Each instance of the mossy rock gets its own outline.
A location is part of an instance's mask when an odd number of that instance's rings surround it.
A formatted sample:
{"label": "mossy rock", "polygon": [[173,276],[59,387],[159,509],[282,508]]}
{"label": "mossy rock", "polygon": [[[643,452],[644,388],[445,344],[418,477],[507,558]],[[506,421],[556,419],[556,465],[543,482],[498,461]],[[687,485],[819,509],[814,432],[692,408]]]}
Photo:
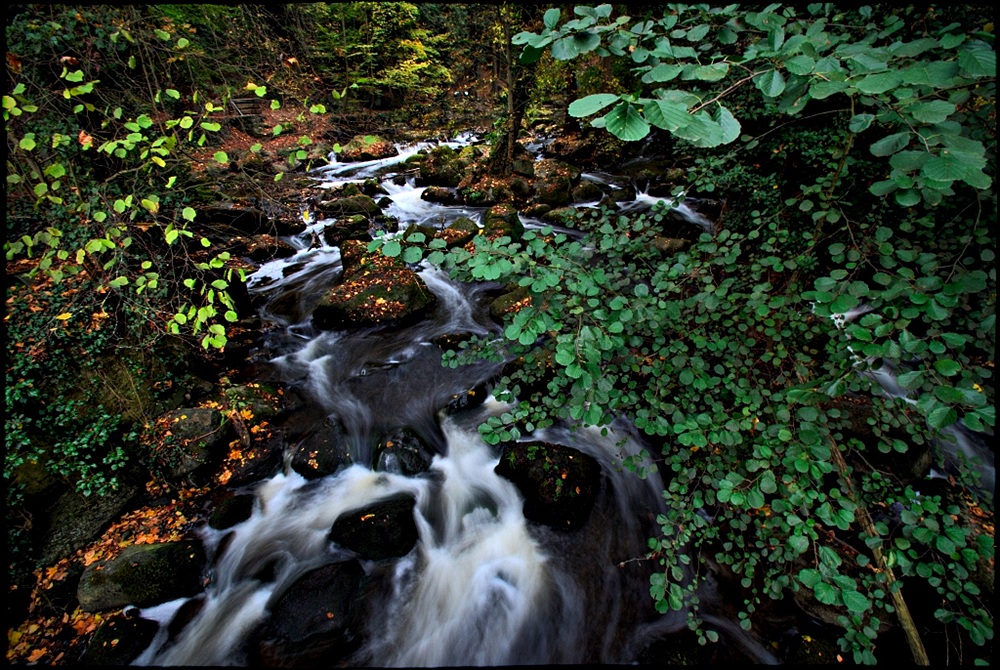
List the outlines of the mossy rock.
{"label": "mossy rock", "polygon": [[513,290],[498,297],[492,301],[489,308],[489,312],[491,316],[498,321],[502,321],[505,317],[518,311],[524,307],[531,305],[531,297],[529,288],[524,285]]}
{"label": "mossy rock", "polygon": [[393,144],[383,137],[375,135],[356,135],[347,144],[342,146],[341,151],[336,153],[338,160],[344,162],[352,162],[378,160],[398,155],[398,150]]}
{"label": "mossy rock", "polygon": [[182,541],[178,542],[129,546],[117,557],[109,561],[103,561],[89,565],[81,578],[77,593],[81,609],[92,612],[122,607],[131,604],[141,608],[184,597],[190,597],[202,590],[201,575],[205,560],[204,549],[199,541]]}
{"label": "mossy rock", "polygon": [[225,422],[225,418],[221,412],[207,408],[183,408],[167,413],[156,422],[163,425],[172,433],[157,455],[157,464],[168,479],[175,479],[200,473],[218,464],[224,454],[225,446],[228,442],[232,433],[232,425]]}
{"label": "mossy rock", "polygon": [[508,236],[513,240],[518,240],[523,236],[524,228],[515,208],[510,203],[500,203],[490,208],[483,216],[483,229],[486,236],[491,239],[502,236]]}
{"label": "mossy rock", "polygon": [[463,246],[474,238],[480,231],[479,226],[471,219],[467,217],[460,217],[454,221],[448,226],[436,232],[436,237],[445,241],[448,248]]}
{"label": "mossy rock", "polygon": [[332,218],[348,216],[356,214],[362,214],[370,218],[381,213],[381,207],[369,196],[359,193],[357,194],[320,202],[317,206],[318,212],[325,218]]}

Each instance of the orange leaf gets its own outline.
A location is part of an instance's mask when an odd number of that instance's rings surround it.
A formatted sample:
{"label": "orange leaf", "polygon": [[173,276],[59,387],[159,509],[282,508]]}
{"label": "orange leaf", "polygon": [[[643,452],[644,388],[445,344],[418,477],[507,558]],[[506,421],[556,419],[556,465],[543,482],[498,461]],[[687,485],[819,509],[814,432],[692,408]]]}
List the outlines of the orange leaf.
{"label": "orange leaf", "polygon": [[45,648],[33,650],[28,657],[28,662],[37,662],[41,658],[48,652]]}

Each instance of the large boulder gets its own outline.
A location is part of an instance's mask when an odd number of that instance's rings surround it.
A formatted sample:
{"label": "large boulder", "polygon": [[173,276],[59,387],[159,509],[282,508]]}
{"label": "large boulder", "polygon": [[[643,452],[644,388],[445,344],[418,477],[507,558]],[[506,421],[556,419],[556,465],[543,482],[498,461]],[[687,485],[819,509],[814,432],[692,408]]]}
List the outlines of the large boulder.
{"label": "large boulder", "polygon": [[340,284],[324,292],[312,315],[313,325],[322,330],[408,323],[421,318],[436,304],[436,297],[427,287],[423,280],[398,257],[387,257],[380,252],[369,253],[355,245],[345,245],[341,248],[344,272]]}
{"label": "large boulder", "polygon": [[343,513],[334,523],[329,536],[331,540],[339,545],[355,552],[361,558],[371,560],[380,560],[401,557],[409,553],[415,545],[418,538],[418,533],[413,515],[416,500],[407,494],[399,494],[358,509]]}
{"label": "large boulder", "polygon": [[232,494],[220,501],[209,518],[208,525],[212,528],[218,530],[225,530],[237,525],[251,517],[255,501],[255,496],[251,494]]}
{"label": "large boulder", "polygon": [[460,217],[449,225],[436,233],[436,237],[445,241],[448,248],[458,247],[463,246],[472,240],[480,231],[479,226],[471,219],[467,217]]}
{"label": "large boulder", "polygon": [[116,558],[91,564],[83,573],[76,593],[82,610],[90,612],[119,608],[130,604],[139,607],[145,607],[196,594],[202,589],[201,575],[205,560],[204,549],[199,541],[182,541],[178,542],[128,546]]}
{"label": "large boulder", "polygon": [[381,213],[381,209],[372,197],[361,193],[318,202],[316,207],[319,214],[325,218],[333,218],[360,214],[372,218]]}
{"label": "large boulder", "polygon": [[260,664],[269,667],[333,667],[358,645],[363,627],[356,604],[365,573],[357,559],[324,566],[308,572],[291,585],[271,608],[271,615],[259,636],[258,651]]}
{"label": "large boulder", "polygon": [[495,472],[515,484],[525,498],[523,510],[525,518],[531,521],[563,530],[575,530],[581,528],[588,519],[600,488],[601,467],[593,458],[573,448],[542,442],[506,444]]}
{"label": "large boulder", "polygon": [[441,145],[429,151],[420,163],[419,174],[415,180],[415,186],[434,186],[457,187],[461,181],[464,174],[464,162],[460,160],[455,150],[446,145]]}
{"label": "large boulder", "polygon": [[535,163],[535,201],[555,207],[565,206],[571,203],[573,199],[572,194],[573,188],[578,184],[580,177],[580,170],[570,165],[554,159],[544,159]]}
{"label": "large boulder", "polygon": [[353,162],[375,160],[392,157],[398,155],[398,150],[393,143],[377,135],[356,135],[347,144],[343,145],[340,151],[336,153],[338,160],[344,162]]}

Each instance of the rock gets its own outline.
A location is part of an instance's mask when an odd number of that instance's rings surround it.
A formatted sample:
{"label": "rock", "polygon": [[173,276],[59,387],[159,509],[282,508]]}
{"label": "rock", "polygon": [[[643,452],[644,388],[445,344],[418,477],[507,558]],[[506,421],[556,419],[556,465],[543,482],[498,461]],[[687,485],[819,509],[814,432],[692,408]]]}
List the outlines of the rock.
{"label": "rock", "polygon": [[185,476],[199,478],[220,462],[232,434],[232,425],[226,422],[221,412],[206,408],[185,408],[166,413],[156,421],[172,433],[156,454],[156,463],[168,479],[175,479]]}
{"label": "rock", "polygon": [[480,229],[478,225],[471,219],[467,217],[460,217],[454,221],[448,226],[438,231],[435,236],[440,239],[443,239],[446,243],[446,247],[450,248],[463,246],[473,239],[479,233]]}
{"label": "rock", "polygon": [[452,205],[458,203],[458,196],[452,188],[441,186],[427,186],[420,196],[422,200],[448,205]]}
{"label": "rock", "polygon": [[370,196],[359,193],[357,194],[319,202],[316,210],[325,218],[333,218],[361,214],[371,218],[381,213],[381,208]]}
{"label": "rock", "polygon": [[589,517],[600,488],[601,467],[593,458],[577,450],[565,446],[540,442],[506,444],[494,472],[514,483],[524,496],[524,515],[530,521],[565,530],[576,530],[583,526]]}
{"label": "rock", "polygon": [[378,447],[377,470],[412,476],[425,472],[429,469],[433,458],[432,453],[414,431],[407,428],[401,428],[382,439]]}
{"label": "rock", "polygon": [[308,480],[321,478],[334,473],[351,463],[350,449],[346,435],[340,424],[327,419],[325,423],[308,433],[300,439],[291,452],[290,468]]}
{"label": "rock", "polygon": [[364,626],[358,614],[356,604],[365,573],[357,559],[324,566],[306,573],[288,588],[271,608],[271,615],[260,634],[258,646],[259,664],[269,667],[336,667],[345,655],[357,647]]}
{"label": "rock", "polygon": [[541,218],[545,221],[552,223],[565,225],[575,219],[577,211],[574,207],[558,207],[549,210]]}
{"label": "rock", "polygon": [[278,258],[286,258],[296,254],[296,249],[283,240],[272,235],[256,235],[249,240],[246,246],[246,252],[252,260],[261,263]]}
{"label": "rock", "polygon": [[81,578],[77,593],[81,609],[92,612],[122,607],[130,604],[139,607],[146,607],[179,598],[193,596],[201,590],[201,572],[205,562],[205,553],[199,541],[182,541],[178,542],[129,546],[124,549],[119,556],[109,561],[102,561],[89,565]]}
{"label": "rock", "polygon": [[489,310],[490,316],[499,322],[502,322],[503,318],[510,314],[515,313],[524,307],[528,306],[532,303],[529,287],[523,286],[502,295],[493,300],[490,305]]}
{"label": "rock", "polygon": [[419,174],[415,180],[415,186],[436,186],[457,187],[462,179],[464,170],[462,164],[458,161],[456,151],[447,145],[439,145],[427,153],[420,165]]}
{"label": "rock", "polygon": [[[313,325],[322,330],[379,325],[395,325],[412,322],[422,317],[436,304],[436,297],[427,287],[423,280],[398,257],[390,258],[378,252],[370,254],[360,249],[348,247],[346,254],[343,246],[341,250],[344,270],[341,283],[327,291],[320,299],[312,315]],[[357,259],[351,258],[351,254],[357,254]]]}
{"label": "rock", "polygon": [[75,491],[67,491],[55,498],[43,535],[44,539],[39,552],[39,564],[50,565],[82,548],[95,539],[122,513],[129,510],[145,492],[141,485],[130,476],[120,476],[121,485],[117,489],[104,495],[85,496]]}
{"label": "rock", "polygon": [[492,395],[491,386],[488,382],[483,382],[465,392],[453,395],[446,407],[446,413],[450,415],[459,412],[477,407],[483,404]]}
{"label": "rock", "polygon": [[513,240],[520,239],[524,232],[524,227],[514,207],[508,203],[503,203],[492,206],[483,216],[483,232],[490,240],[502,236],[508,236]]}
{"label": "rock", "polygon": [[583,180],[579,185],[572,189],[571,194],[571,202],[576,203],[597,202],[601,201],[604,196],[604,191],[598,185],[593,182],[588,180]]}
{"label": "rock", "polygon": [[104,621],[94,634],[81,659],[83,664],[89,666],[128,666],[151,644],[159,629],[159,624],[152,620],[118,614]]}
{"label": "rock", "polygon": [[376,135],[356,135],[337,153],[337,160],[344,162],[353,162],[383,159],[398,155],[398,149],[386,139]]}
{"label": "rock", "polygon": [[380,560],[404,556],[412,550],[416,543],[418,535],[413,515],[415,499],[405,494],[399,494],[359,509],[344,513],[334,523],[330,533],[330,540],[357,553],[361,559]]}
{"label": "rock", "polygon": [[347,240],[356,240],[367,241],[371,236],[371,221],[365,214],[357,214],[340,218],[325,227],[322,234],[325,244],[332,247],[339,247]]}
{"label": "rock", "polygon": [[255,496],[251,494],[234,494],[223,499],[216,507],[209,519],[208,524],[211,528],[218,530],[224,530],[232,527],[250,518],[254,506]]}
{"label": "rock", "polygon": [[263,211],[254,208],[216,207],[197,208],[195,221],[202,226],[213,228],[221,226],[235,229],[239,234],[252,235],[267,233],[271,232],[271,222],[269,218]]}
{"label": "rock", "polygon": [[541,203],[533,203],[526,206],[523,210],[524,215],[531,218],[540,218],[552,210],[552,206]]}
{"label": "rock", "polygon": [[690,240],[675,238],[669,238],[657,236],[652,241],[653,247],[664,253],[670,254],[685,250],[690,246],[691,242]]}
{"label": "rock", "polygon": [[535,202],[546,204],[556,208],[572,203],[572,190],[579,180],[580,176],[580,170],[570,165],[554,159],[544,159],[535,163]]}
{"label": "rock", "polygon": [[281,403],[278,388],[271,384],[250,383],[243,385],[230,387],[225,390],[225,397],[229,406],[242,412],[249,411],[252,415],[248,420],[256,423],[275,420],[281,413]]}

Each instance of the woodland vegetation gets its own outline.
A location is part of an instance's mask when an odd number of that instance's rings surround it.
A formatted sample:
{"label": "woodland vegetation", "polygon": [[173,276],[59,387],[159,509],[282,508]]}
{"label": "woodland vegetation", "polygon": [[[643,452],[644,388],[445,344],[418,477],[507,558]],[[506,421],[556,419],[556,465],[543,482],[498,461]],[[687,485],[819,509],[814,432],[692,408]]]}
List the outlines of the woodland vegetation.
{"label": "woodland vegetation", "polygon": [[[931,490],[888,463],[915,461],[958,430],[992,437],[995,426],[996,64],[992,12],[986,5],[730,5],[539,6],[355,2],[257,5],[14,5],[6,13],[7,63],[3,108],[7,141],[5,481],[10,573],[23,592],[46,565],[38,564],[36,514],[44,497],[68,488],[97,499],[116,490],[126,476],[157,477],[155,418],[205,366],[223,377],[242,366],[255,326],[243,283],[254,267],[198,225],[201,208],[248,203],[294,218],[296,180],[324,159],[321,149],[366,133],[402,138],[440,137],[479,126],[491,147],[481,178],[509,179],[519,140],[532,127],[585,139],[591,155],[611,167],[654,142],[679,176],[673,197],[713,198],[724,205],[717,230],[666,256],[656,240],[664,209],[630,217],[605,209],[577,213],[570,225],[586,233],[583,242],[549,230],[486,237],[453,250],[422,235],[370,238],[369,251],[440,265],[456,279],[520,285],[527,300],[503,318],[509,365],[493,391],[514,408],[480,427],[482,438],[495,445],[563,420],[602,426],[624,416],[645,436],[666,484],[662,534],[649,540],[649,559],[660,562],[649,589],[659,611],[686,608],[703,643],[718,637],[698,624],[697,583],[680,580],[679,564],[724,566],[741,584],[738,619],[747,630],[768,600],[809,598],[835,609],[842,653],[859,663],[876,663],[883,624],[900,622],[917,662],[991,662],[993,631],[993,490],[982,490],[974,464],[934,462],[948,478]],[[233,100],[256,99],[277,121],[246,147],[233,145]],[[444,357],[451,367],[498,353],[486,340],[472,339]],[[908,595],[934,601],[933,619],[906,622]],[[265,153],[288,168],[263,176],[249,167]],[[905,397],[884,392],[877,374],[892,373]]]}

